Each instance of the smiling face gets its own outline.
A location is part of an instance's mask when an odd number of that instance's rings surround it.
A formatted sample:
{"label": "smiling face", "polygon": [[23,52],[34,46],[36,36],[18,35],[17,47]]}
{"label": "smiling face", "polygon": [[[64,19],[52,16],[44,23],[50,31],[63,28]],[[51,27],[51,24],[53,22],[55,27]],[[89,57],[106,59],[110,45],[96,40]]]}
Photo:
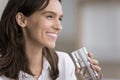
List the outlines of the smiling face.
{"label": "smiling face", "polygon": [[44,47],[53,48],[55,47],[55,43],[57,39],[58,35],[62,29],[61,23],[61,19],[63,14],[62,12],[62,8],[61,3],[57,0],[50,0],[49,4],[48,5],[45,9],[39,11],[39,10],[35,12],[30,16],[25,18],[26,20],[26,24],[24,25],[27,25],[23,28],[23,32],[25,36],[25,42],[30,44],[39,46]]}

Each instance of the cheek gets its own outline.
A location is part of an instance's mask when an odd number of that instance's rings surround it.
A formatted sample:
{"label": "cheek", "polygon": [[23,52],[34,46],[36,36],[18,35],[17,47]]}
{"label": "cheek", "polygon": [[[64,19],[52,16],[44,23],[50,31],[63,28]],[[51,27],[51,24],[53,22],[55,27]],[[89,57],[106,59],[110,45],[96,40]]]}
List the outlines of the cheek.
{"label": "cheek", "polygon": [[46,32],[47,32],[49,28],[48,29],[48,24],[47,24],[43,22],[40,23],[36,22],[36,24],[35,22],[33,26],[33,23],[29,29],[30,33],[31,31],[31,36],[34,38],[41,40],[46,39]]}
{"label": "cheek", "polygon": [[33,20],[29,20],[28,23],[27,28],[31,31],[35,33],[41,32],[43,30],[41,30],[43,26],[43,25],[42,21],[41,24],[39,19],[31,19]]}
{"label": "cheek", "polygon": [[29,30],[31,34],[31,36],[36,36],[40,38],[42,37],[44,40],[45,34],[46,32],[51,29],[52,23],[51,21],[44,19],[46,18],[40,17],[42,18],[35,18],[37,19],[33,18],[29,19],[28,21],[28,25],[27,25]]}

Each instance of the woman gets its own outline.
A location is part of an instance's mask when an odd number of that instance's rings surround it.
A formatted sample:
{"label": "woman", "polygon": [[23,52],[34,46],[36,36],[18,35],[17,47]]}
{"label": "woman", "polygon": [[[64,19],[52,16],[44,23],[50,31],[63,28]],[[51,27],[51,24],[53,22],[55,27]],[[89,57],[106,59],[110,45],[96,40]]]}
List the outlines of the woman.
{"label": "woman", "polygon": [[[68,55],[63,52],[57,52],[53,50],[58,35],[62,29],[61,22],[63,14],[62,11],[61,1],[59,0],[13,0],[9,0],[1,18],[0,25],[0,56],[1,54],[0,61],[0,80],[76,80],[75,73],[74,65],[72,61]],[[100,71],[100,67],[98,66],[96,60],[91,59],[91,63],[96,64],[96,65],[92,66],[97,70]]]}

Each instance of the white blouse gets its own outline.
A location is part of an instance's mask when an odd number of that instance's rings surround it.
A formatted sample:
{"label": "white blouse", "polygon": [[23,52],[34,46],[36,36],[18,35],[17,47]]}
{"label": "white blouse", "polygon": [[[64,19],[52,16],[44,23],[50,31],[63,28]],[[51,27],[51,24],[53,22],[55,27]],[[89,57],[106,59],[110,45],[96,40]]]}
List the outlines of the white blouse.
{"label": "white blouse", "polygon": [[[57,54],[59,59],[58,65],[59,69],[59,77],[55,80],[77,80],[76,76],[75,75],[75,67],[73,62],[67,53],[62,52],[58,52],[57,50]],[[43,65],[43,69],[41,74],[38,79],[39,80],[51,80],[49,73],[50,65],[48,61],[46,61],[48,60],[44,58],[43,62],[44,60]],[[26,73],[22,71],[20,71],[19,76],[19,80],[34,80],[34,77],[33,76]],[[8,78],[3,75],[4,76],[0,76],[0,80],[15,80],[13,79]]]}

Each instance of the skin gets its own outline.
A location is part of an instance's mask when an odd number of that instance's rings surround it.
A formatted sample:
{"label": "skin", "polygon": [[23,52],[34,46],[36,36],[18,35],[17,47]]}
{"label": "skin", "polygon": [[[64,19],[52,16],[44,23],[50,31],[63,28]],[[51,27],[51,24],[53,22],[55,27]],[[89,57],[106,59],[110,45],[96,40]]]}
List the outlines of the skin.
{"label": "skin", "polygon": [[[99,65],[98,60],[94,59],[93,55],[91,55],[93,54],[89,52],[88,54],[89,58],[88,56],[88,60],[91,64],[91,66],[97,73],[98,71],[98,73],[100,77],[101,79],[103,75],[101,72],[101,67]],[[80,68],[76,68],[76,74],[79,75],[81,69]]]}
{"label": "skin", "polygon": [[[16,20],[18,24],[22,28],[25,39],[25,52],[28,58],[29,62],[29,67],[32,72],[35,76],[34,77],[35,80],[39,80],[38,79],[42,71],[43,67],[43,60],[42,49],[43,47],[54,48],[55,46],[55,45],[58,35],[61,31],[62,30],[61,19],[63,16],[62,8],[61,3],[57,0],[50,0],[50,2],[46,8],[41,11],[37,10],[39,11],[34,12],[31,16],[27,17],[23,14],[20,12],[19,11],[16,15]],[[93,64],[92,68],[99,72],[101,69],[98,65],[98,61],[92,58],[92,54],[89,55],[90,57],[89,61]],[[77,68],[76,72],[80,73],[80,68],[79,71]]]}
{"label": "skin", "polygon": [[37,80],[42,71],[43,61],[42,49],[43,47],[54,48],[55,46],[55,45],[57,38],[58,35],[61,31],[62,30],[61,19],[63,15],[61,3],[57,0],[50,0],[50,2],[46,8],[41,11],[39,10],[35,12],[30,16],[28,17],[24,16],[21,12],[17,13],[16,18],[17,23],[21,26],[24,34],[25,40],[25,49],[27,57],[28,57],[30,69],[35,76],[33,77]]}

